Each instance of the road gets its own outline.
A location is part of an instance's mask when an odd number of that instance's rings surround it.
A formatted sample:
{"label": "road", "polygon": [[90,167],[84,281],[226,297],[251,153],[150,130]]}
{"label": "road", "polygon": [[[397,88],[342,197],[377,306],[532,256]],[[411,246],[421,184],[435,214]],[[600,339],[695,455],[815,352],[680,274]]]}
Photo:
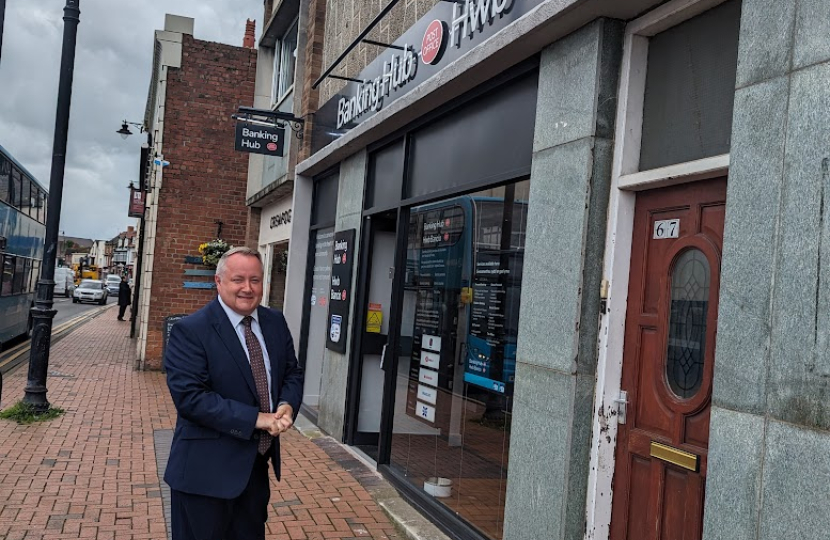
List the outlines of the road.
{"label": "road", "polygon": [[[56,298],[54,301],[54,308],[58,311],[53,322],[53,327],[56,327],[60,324],[86,312],[99,307],[99,305],[86,303],[82,304],[73,304],[71,298]],[[108,304],[113,304],[117,303],[117,295],[111,295],[108,300]]]}
{"label": "road", "polygon": [[[81,324],[106,307],[95,304],[74,304],[71,298],[55,298],[54,307],[57,311],[53,324],[52,340],[53,344]],[[0,374],[7,372],[28,359],[30,344],[29,340],[21,338],[5,344],[0,352]],[[107,304],[111,305],[117,303],[117,297],[109,297]],[[117,310],[112,310],[106,315],[115,318],[117,314]]]}

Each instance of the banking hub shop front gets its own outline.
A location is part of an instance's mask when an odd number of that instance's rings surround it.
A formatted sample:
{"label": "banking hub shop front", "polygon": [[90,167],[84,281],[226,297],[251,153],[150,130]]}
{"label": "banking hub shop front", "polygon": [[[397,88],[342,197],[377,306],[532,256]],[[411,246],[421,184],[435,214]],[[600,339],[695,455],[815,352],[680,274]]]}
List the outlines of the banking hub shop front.
{"label": "banking hub shop front", "polygon": [[402,494],[453,538],[504,540],[583,537],[589,524],[607,522],[607,517],[588,517],[594,437],[601,433],[596,406],[598,324],[608,307],[601,298],[617,107],[626,25],[655,2],[557,2],[537,0],[468,0],[464,2],[437,2],[387,45],[372,40],[377,55],[354,73],[337,67],[372,29],[333,54],[317,84],[328,98],[315,115],[312,156],[298,165],[285,313],[300,336],[300,350],[311,378],[306,381],[304,410],[326,431],[371,459]]}

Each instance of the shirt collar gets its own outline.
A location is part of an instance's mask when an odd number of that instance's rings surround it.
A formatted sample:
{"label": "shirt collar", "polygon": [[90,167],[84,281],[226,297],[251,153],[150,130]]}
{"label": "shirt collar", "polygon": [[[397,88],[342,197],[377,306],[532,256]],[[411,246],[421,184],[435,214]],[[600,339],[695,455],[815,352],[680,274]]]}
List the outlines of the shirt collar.
{"label": "shirt collar", "polygon": [[[221,296],[217,296],[217,297],[222,308],[226,314],[232,325],[234,329],[241,323],[244,318],[244,316],[236,312],[231,308],[225,304],[221,298]],[[251,316],[255,322],[259,323],[258,318],[258,308],[251,314]]]}

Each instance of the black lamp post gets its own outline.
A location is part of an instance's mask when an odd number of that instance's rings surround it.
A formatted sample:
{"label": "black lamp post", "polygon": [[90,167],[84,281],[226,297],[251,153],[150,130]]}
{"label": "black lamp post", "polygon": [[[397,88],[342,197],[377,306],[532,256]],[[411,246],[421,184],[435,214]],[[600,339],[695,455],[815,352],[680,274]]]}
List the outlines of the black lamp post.
{"label": "black lamp post", "polygon": [[64,11],[64,27],[53,150],[45,241],[41,273],[37,288],[37,296],[35,305],[32,309],[33,327],[27,384],[23,401],[36,412],[46,412],[49,408],[46,385],[53,318],[56,312],[53,308],[54,279],[66,157],[66,153],[75,58],[77,28],[80,18],[79,0],[66,0]]}
{"label": "black lamp post", "polygon": [[3,31],[6,4],[6,0],[0,0],[0,56],[2,55],[2,51]]}

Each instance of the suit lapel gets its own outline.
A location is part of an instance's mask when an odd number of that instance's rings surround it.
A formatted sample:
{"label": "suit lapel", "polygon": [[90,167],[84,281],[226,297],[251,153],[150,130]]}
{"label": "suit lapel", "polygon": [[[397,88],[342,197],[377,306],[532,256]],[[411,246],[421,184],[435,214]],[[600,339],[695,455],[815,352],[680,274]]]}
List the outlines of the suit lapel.
{"label": "suit lapel", "polygon": [[258,396],[249,362],[238,336],[218,301],[214,300],[212,305],[213,309],[213,325],[215,330],[219,335],[221,341],[228,351],[231,357],[237,365],[243,377],[254,396]]}
{"label": "suit lapel", "polygon": [[282,356],[282,351],[278,343],[276,327],[272,319],[271,314],[267,309],[260,307],[258,311],[260,326],[265,342],[271,366],[271,392],[274,400],[279,399],[279,389],[281,386],[281,371],[279,368],[279,362]]}

